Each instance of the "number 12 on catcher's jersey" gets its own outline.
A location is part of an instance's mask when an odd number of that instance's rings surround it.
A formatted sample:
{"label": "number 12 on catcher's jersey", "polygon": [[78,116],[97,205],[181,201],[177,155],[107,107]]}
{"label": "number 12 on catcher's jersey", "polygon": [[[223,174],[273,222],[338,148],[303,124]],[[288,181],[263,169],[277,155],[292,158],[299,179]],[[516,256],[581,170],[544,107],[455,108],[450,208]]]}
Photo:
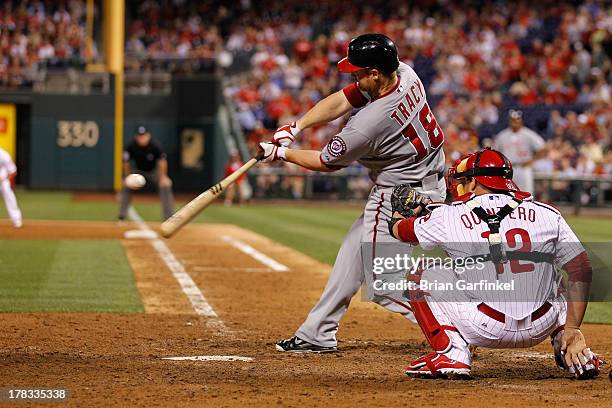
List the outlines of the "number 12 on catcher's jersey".
{"label": "number 12 on catcher's jersey", "polygon": [[427,103],[425,103],[418,116],[420,123],[427,135],[429,142],[429,147],[424,145],[421,139],[419,138],[417,130],[413,124],[409,123],[407,127],[402,131],[402,135],[410,142],[415,149],[416,153],[415,162],[419,162],[431,153],[437,150],[443,143],[445,139],[443,131],[437,122]]}

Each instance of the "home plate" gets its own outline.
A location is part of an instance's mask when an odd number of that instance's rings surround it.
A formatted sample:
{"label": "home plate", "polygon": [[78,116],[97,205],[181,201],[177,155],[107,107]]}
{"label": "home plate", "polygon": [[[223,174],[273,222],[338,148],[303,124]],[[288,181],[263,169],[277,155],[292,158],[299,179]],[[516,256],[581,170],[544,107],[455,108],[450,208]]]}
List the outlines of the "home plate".
{"label": "home plate", "polygon": [[166,357],[162,358],[163,360],[182,361],[239,361],[250,362],[254,359],[249,357],[235,356],[228,356],[210,355],[208,356],[195,356],[173,357]]}
{"label": "home plate", "polygon": [[129,230],[124,233],[124,238],[129,239],[156,239],[157,235],[154,231],[150,230]]}

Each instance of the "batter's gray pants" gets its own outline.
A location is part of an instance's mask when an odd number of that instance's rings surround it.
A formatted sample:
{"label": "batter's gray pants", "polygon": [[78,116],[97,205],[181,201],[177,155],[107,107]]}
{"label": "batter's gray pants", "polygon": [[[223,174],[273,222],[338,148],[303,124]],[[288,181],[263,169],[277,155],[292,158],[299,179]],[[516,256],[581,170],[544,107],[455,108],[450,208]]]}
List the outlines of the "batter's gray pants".
{"label": "batter's gray pants", "polygon": [[[406,299],[397,292],[373,291],[372,286],[373,275],[365,272],[363,259],[364,253],[363,248],[376,247],[376,243],[398,243],[388,232],[387,219],[392,218],[390,198],[392,188],[382,188],[374,187],[368,199],[363,215],[356,220],[345,237],[338,254],[325,288],[317,304],[313,307],[306,320],[295,333],[300,338],[314,344],[327,347],[337,345],[336,335],[340,321],[346,312],[353,297],[365,282],[364,289],[370,299],[389,310],[401,314],[409,320],[415,321],[414,316]],[[438,181],[437,178],[423,181],[424,188],[418,190],[429,196],[434,201],[444,201],[446,194],[444,178]],[[405,277],[405,271],[398,271],[399,277],[388,277],[388,281]],[[410,254],[412,248],[406,244],[405,251]]]}
{"label": "batter's gray pants", "polygon": [[[174,201],[172,188],[168,186],[164,187],[159,187],[158,180],[158,175],[156,171],[151,172],[135,172],[144,176],[147,182],[146,186],[155,186],[159,191],[162,209],[162,220],[165,220],[172,216],[174,211]],[[120,193],[119,203],[120,201],[119,216],[120,219],[125,219],[127,215],[127,211],[130,205],[133,191],[124,185]]]}

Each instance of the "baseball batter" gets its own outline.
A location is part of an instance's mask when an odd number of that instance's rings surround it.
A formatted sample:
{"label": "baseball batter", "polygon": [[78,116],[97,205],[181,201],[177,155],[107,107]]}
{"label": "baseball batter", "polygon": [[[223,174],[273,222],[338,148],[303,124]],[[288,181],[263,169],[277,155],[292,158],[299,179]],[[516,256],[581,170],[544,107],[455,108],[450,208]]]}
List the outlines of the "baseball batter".
{"label": "baseball batter", "polygon": [[12,189],[12,184],[17,172],[17,168],[8,152],[0,148],[0,193],[2,194],[9,217],[16,228],[21,228],[23,224],[22,219],[22,214],[20,210],[14,193]]}
{"label": "baseball batter", "polygon": [[[363,244],[376,248],[377,243],[394,241],[387,228],[386,220],[391,217],[390,192],[396,184],[407,183],[434,200],[443,200],[445,196],[443,143],[444,135],[428,104],[423,84],[413,69],[407,65],[399,62],[395,45],[389,38],[381,34],[364,34],[350,41],[347,57],[338,62],[339,71],[353,74],[355,82],[321,101],[296,122],[279,128],[269,143],[261,143],[260,147],[264,152],[264,161],[285,160],[311,170],[328,172],[337,170],[357,161],[369,169],[374,186],[369,196],[363,215],[356,220],[342,243],[327,284],[320,299],[293,337],[277,343],[276,350],[294,352],[335,352],[337,345],[336,335],[339,323],[346,311],[352,298],[365,280],[368,296],[380,305],[413,321],[412,310],[403,297],[383,291],[372,291],[371,273],[365,273],[362,257]],[[296,150],[287,147],[301,130],[331,121],[353,110],[358,109],[340,133],[331,139],[322,151]]]}
{"label": "baseball batter", "polygon": [[[435,351],[416,360],[407,368],[407,374],[417,376],[469,376],[471,368],[470,346],[497,348],[532,347],[551,335],[558,365],[578,377],[589,378],[598,374],[599,360],[587,346],[580,327],[587,306],[591,269],[588,256],[576,236],[558,211],[549,205],[533,200],[529,193],[521,192],[512,181],[512,165],[499,151],[486,149],[460,159],[449,172],[450,189],[457,200],[451,204],[439,206],[426,216],[392,222],[393,234],[404,242],[419,243],[425,250],[440,246],[455,262],[481,259],[468,270],[460,273],[457,268],[432,267],[411,277],[420,285],[409,292],[410,303],[420,327]],[[569,274],[567,298],[559,292],[556,265],[562,266]],[[482,282],[493,284],[488,289]],[[441,281],[452,285],[440,286]]]}
{"label": "baseball batter", "polygon": [[522,111],[512,110],[509,113],[509,127],[503,130],[494,137],[493,147],[503,153],[513,163],[514,169],[514,173],[513,180],[522,191],[534,193],[534,177],[532,167],[533,161],[544,154],[545,140],[535,132],[527,127],[523,126]]}

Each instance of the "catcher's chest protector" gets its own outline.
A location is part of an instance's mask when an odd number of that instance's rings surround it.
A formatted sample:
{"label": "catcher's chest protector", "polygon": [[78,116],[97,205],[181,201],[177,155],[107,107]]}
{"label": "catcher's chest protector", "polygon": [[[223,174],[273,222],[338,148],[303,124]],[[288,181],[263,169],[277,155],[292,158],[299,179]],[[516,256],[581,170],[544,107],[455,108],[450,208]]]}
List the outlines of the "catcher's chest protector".
{"label": "catcher's chest protector", "polygon": [[503,264],[507,262],[508,259],[502,245],[501,235],[499,233],[500,225],[502,220],[513,212],[523,201],[513,196],[511,201],[503,207],[496,213],[492,214],[489,213],[472,198],[465,203],[468,207],[478,218],[486,223],[489,229],[489,234],[487,234],[487,238],[489,245],[491,260],[494,264],[498,273],[503,273]]}

